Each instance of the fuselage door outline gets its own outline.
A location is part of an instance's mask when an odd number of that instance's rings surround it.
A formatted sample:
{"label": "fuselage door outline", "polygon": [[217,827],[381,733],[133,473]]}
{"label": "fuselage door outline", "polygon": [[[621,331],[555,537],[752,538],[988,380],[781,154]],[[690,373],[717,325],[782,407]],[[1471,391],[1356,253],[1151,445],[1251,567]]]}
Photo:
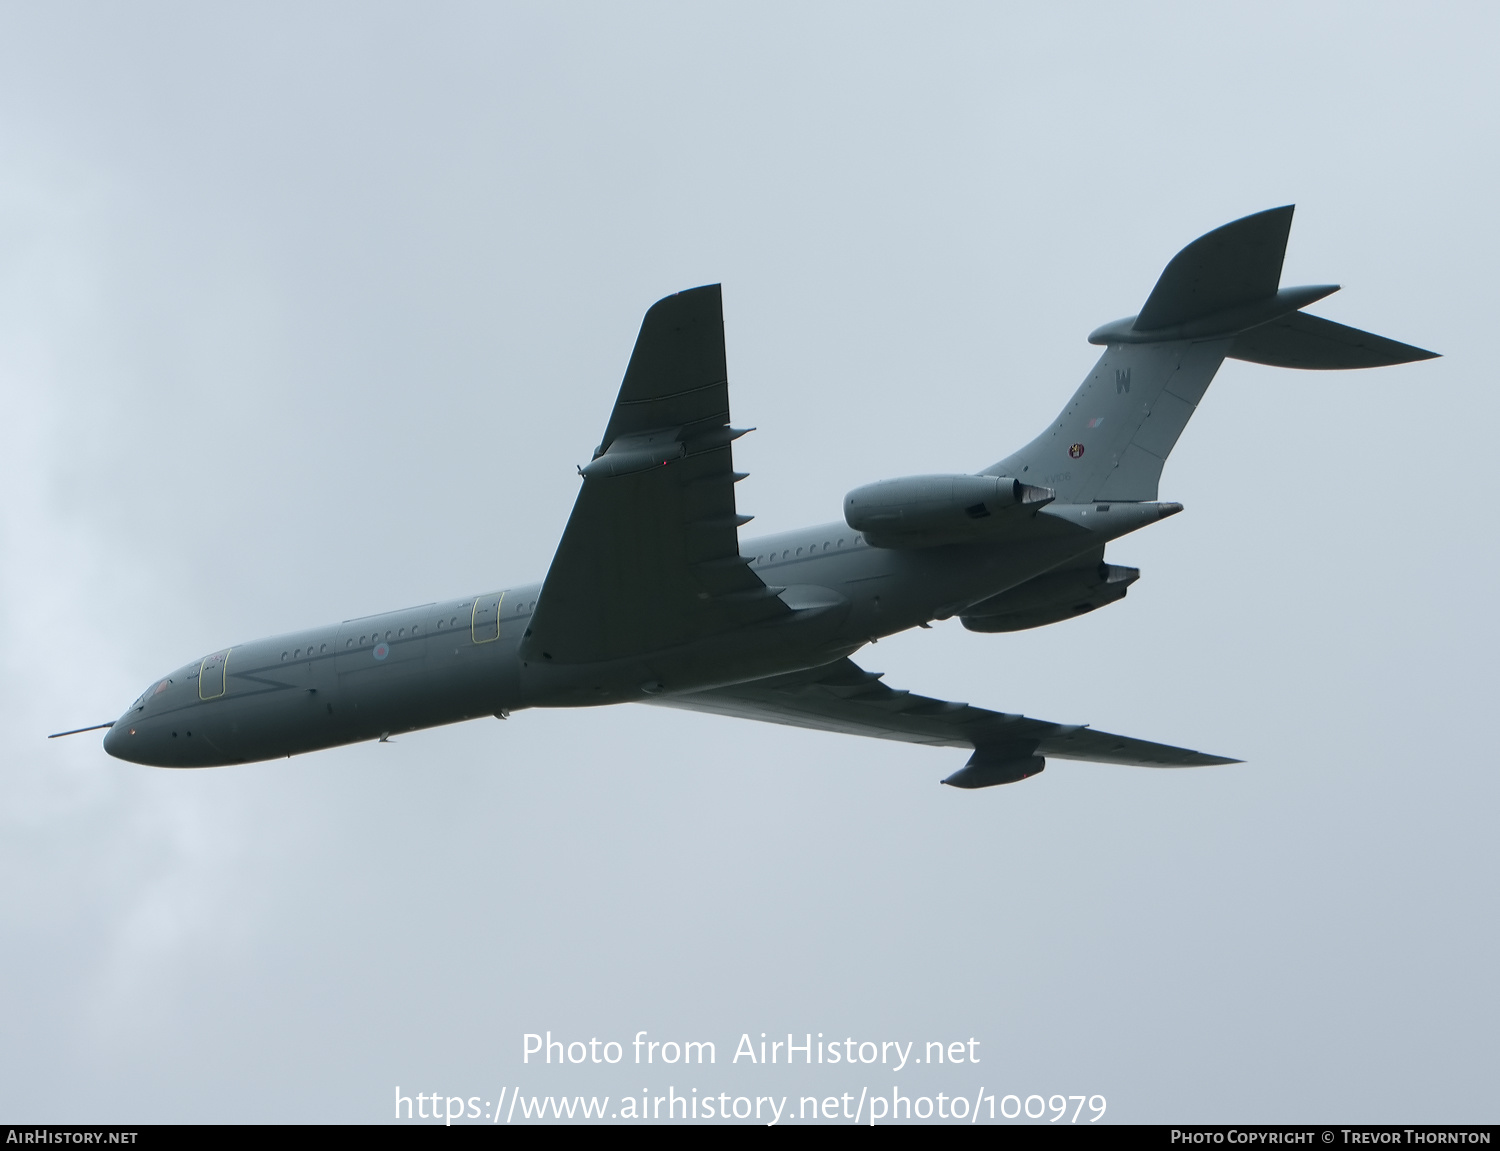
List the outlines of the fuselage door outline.
{"label": "fuselage door outline", "polygon": [[[204,658],[200,665],[199,686],[200,700],[206,701],[222,697],[227,691],[227,659],[232,649],[225,649],[221,652],[212,654]],[[210,692],[207,688],[217,688]]]}
{"label": "fuselage door outline", "polygon": [[500,611],[504,596],[503,592],[496,596],[478,597],[474,602],[471,623],[471,639],[476,644],[493,642],[499,638],[500,622]]}

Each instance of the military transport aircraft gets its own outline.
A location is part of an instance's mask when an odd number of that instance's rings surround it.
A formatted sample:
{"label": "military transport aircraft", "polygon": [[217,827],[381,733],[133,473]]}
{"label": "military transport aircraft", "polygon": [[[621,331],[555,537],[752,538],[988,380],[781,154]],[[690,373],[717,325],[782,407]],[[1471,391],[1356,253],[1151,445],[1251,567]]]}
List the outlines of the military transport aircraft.
{"label": "military transport aircraft", "polygon": [[965,789],[1014,782],[1041,772],[1047,757],[1155,767],[1226,764],[1232,759],[895,690],[850,660],[857,649],[883,636],[957,616],[971,632],[996,633],[1043,626],[1119,601],[1140,573],[1105,561],[1106,543],[1182,510],[1157,498],[1163,464],[1225,357],[1303,369],[1364,368],[1432,358],[1429,352],[1306,314],[1300,309],[1336,291],[1336,286],[1278,287],[1293,206],[1247,216],[1200,237],[1172,258],[1138,314],[1100,327],[1088,337],[1105,352],[1053,424],[1024,448],[976,474],[922,475],[868,484],[846,495],[843,521],[742,541],[731,443],[745,432],[730,423],[720,287],[700,286],[660,300],[646,314],[614,407],[544,581],[223,648],[156,681],[108,728],[104,750],[124,760],[166,767],[204,767],[270,759],[519,709],[639,702],[927,745],[973,749],[966,765],[942,781]]}

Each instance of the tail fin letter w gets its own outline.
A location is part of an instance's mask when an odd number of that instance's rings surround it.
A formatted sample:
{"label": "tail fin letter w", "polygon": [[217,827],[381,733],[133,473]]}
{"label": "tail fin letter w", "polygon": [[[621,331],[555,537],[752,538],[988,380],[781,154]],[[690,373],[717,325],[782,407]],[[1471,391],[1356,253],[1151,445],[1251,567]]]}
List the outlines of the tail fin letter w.
{"label": "tail fin letter w", "polygon": [[1127,368],[1115,370],[1115,378],[1117,394],[1122,393],[1129,393],[1131,382],[1131,370]]}

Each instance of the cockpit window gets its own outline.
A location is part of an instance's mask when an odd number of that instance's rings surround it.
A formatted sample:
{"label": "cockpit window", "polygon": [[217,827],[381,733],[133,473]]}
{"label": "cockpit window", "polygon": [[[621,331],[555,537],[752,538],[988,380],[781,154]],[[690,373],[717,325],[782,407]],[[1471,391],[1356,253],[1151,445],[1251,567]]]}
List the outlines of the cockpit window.
{"label": "cockpit window", "polygon": [[166,691],[172,682],[170,678],[164,678],[141,694],[131,706],[132,710],[142,711],[147,700]]}

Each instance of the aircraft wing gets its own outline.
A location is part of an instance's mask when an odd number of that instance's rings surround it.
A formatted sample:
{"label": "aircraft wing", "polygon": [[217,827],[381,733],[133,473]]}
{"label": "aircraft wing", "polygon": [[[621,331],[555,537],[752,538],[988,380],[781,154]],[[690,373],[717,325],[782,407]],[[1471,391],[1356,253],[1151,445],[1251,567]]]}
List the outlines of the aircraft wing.
{"label": "aircraft wing", "polygon": [[791,613],[739,555],[738,527],[751,517],[737,515],[733,485],[744,475],[733,471],[730,442],[742,433],[730,425],[720,285],[709,285],[666,297],[647,311],[602,442],[590,463],[579,470],[584,479],[522,645],[522,657],[570,664],[603,661],[664,649]]}
{"label": "aircraft wing", "polygon": [[846,658],[824,667],[713,690],[655,698],[651,704],[822,730],[936,746],[974,748],[969,765],[943,782],[972,787],[1013,781],[1041,771],[1045,756],[1147,767],[1191,767],[1234,763],[1240,761],[1071,725],[1058,724],[916,695],[884,685],[879,674],[867,672]]}

